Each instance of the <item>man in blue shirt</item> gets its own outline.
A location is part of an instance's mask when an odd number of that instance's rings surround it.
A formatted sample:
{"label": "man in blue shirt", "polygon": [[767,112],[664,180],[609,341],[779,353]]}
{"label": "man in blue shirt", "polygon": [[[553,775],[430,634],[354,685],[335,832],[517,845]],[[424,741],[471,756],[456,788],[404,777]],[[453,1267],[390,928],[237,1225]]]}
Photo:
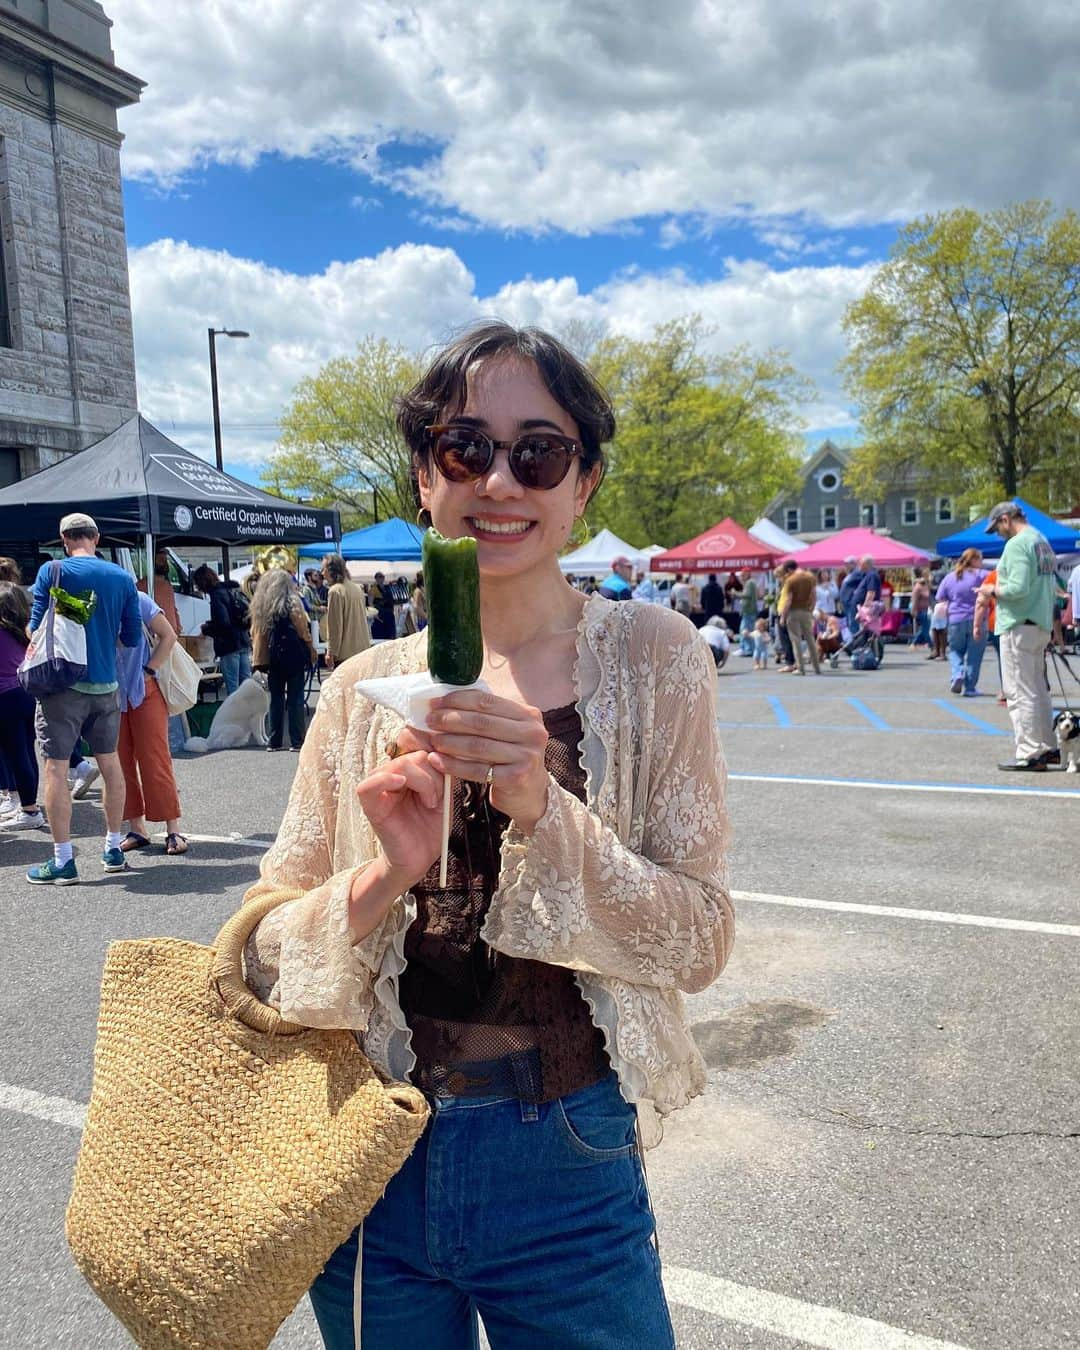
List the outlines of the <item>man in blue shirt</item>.
{"label": "man in blue shirt", "polygon": [[[93,518],[79,511],[65,516],[59,524],[65,556],[58,585],[73,596],[93,592],[97,600],[86,626],[87,678],[62,691],[39,699],[36,728],[45,768],[45,806],[54,843],[54,858],[28,871],[27,880],[33,884],[73,885],[79,881],[70,840],[71,802],[67,780],[69,756],[82,738],[87,741],[104,781],[103,803],[108,826],[102,860],[106,872],[123,871],[127,865],[121,848],[125,785],[117,750],[120,722],[116,649],[118,641],[128,648],[140,645],[143,637],[135,580],[121,568],[95,557],[100,534]],[[30,629],[34,632],[48,611],[53,564],[42,565],[34,586]]]}
{"label": "man in blue shirt", "polygon": [[611,600],[627,600],[632,598],[632,565],[629,559],[622,555],[613,559],[611,565],[611,573],[600,582],[599,593],[605,598]]}

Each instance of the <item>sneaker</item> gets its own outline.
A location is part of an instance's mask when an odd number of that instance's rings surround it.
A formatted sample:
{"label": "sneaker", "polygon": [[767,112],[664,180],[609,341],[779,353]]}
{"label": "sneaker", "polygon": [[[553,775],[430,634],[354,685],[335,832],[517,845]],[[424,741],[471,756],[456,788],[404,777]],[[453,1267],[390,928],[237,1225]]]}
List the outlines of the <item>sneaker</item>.
{"label": "sneaker", "polygon": [[1061,753],[1060,749],[1051,749],[1042,753],[1040,757],[1045,765],[1061,766]]}
{"label": "sneaker", "polygon": [[963,679],[956,679],[951,683],[950,687],[952,694],[960,694],[963,687]]}
{"label": "sneaker", "polygon": [[61,867],[52,859],[41,865],[30,868],[26,874],[27,881],[32,884],[53,885],[70,885],[77,884],[80,879],[73,857]]}
{"label": "sneaker", "polygon": [[0,829],[7,830],[41,829],[45,828],[46,822],[42,811],[29,812],[19,810],[14,813],[0,819]]}
{"label": "sneaker", "polygon": [[121,872],[127,870],[128,866],[125,855],[119,847],[107,848],[103,851],[102,862],[103,867],[106,872]]}
{"label": "sneaker", "polygon": [[998,768],[1003,771],[1032,772],[1046,772],[1047,764],[1040,755],[1030,759],[1017,760],[999,763]]}
{"label": "sneaker", "polygon": [[0,791],[0,818],[15,813],[19,808],[19,803],[12,795],[10,791]]}
{"label": "sneaker", "polygon": [[100,770],[93,764],[88,764],[84,767],[79,765],[71,777],[72,786],[71,795],[73,800],[80,800],[84,798],[91,785],[100,777]]}

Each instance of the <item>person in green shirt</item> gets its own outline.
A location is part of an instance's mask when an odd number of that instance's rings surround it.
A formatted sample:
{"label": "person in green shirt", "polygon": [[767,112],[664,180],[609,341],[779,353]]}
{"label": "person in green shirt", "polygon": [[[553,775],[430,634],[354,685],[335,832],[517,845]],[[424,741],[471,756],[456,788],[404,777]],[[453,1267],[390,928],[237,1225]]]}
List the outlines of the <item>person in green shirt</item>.
{"label": "person in green shirt", "polygon": [[1015,738],[1016,758],[999,764],[1000,770],[1044,772],[1050,763],[1060,763],[1060,751],[1054,748],[1053,713],[1044,660],[1053,625],[1055,581],[1055,557],[1045,537],[1027,522],[1023,509],[1013,500],[996,504],[988,519],[987,531],[1007,540],[997,570],[997,583],[980,587],[980,593],[997,601],[995,628],[1000,638],[1002,681]]}

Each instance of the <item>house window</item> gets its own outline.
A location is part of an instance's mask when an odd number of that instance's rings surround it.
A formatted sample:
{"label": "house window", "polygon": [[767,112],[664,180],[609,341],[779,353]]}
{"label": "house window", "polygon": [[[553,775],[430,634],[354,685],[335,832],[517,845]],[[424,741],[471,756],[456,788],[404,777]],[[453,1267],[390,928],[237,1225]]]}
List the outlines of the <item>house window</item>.
{"label": "house window", "polygon": [[937,498],[937,510],[936,514],[938,523],[952,523],[954,519],[953,506],[953,501],[951,497],[945,496]]}
{"label": "house window", "polygon": [[904,498],[902,501],[902,523],[906,526],[915,526],[919,524],[920,517],[918,500],[915,498]]}
{"label": "house window", "polygon": [[834,470],[830,469],[822,472],[819,477],[819,485],[822,491],[831,493],[836,491],[840,485],[840,475]]}
{"label": "house window", "polygon": [[19,451],[15,448],[0,448],[0,488],[8,486],[19,480],[20,476],[19,465]]}
{"label": "house window", "polygon": [[860,507],[860,524],[864,527],[869,528],[873,528],[877,525],[876,510],[875,504],[871,503],[863,503]]}
{"label": "house window", "polygon": [[801,510],[797,507],[785,509],[785,530],[790,533],[798,533],[801,527]]}
{"label": "house window", "polygon": [[836,530],[838,527],[837,510],[837,506],[829,504],[821,506],[821,526],[822,530]]}

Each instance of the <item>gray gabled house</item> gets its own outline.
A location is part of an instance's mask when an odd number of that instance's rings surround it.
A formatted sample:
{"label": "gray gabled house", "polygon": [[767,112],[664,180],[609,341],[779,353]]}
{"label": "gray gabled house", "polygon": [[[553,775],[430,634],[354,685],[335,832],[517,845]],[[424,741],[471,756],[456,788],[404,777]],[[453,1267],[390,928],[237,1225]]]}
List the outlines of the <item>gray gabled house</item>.
{"label": "gray gabled house", "polygon": [[777,496],[766,507],[764,515],[784,530],[812,543],[844,528],[867,526],[933,552],[939,538],[954,531],[960,523],[953,498],[919,491],[915,485],[901,486],[878,501],[857,498],[846,484],[846,474],[851,456],[849,451],[826,439],[802,466],[800,488]]}

